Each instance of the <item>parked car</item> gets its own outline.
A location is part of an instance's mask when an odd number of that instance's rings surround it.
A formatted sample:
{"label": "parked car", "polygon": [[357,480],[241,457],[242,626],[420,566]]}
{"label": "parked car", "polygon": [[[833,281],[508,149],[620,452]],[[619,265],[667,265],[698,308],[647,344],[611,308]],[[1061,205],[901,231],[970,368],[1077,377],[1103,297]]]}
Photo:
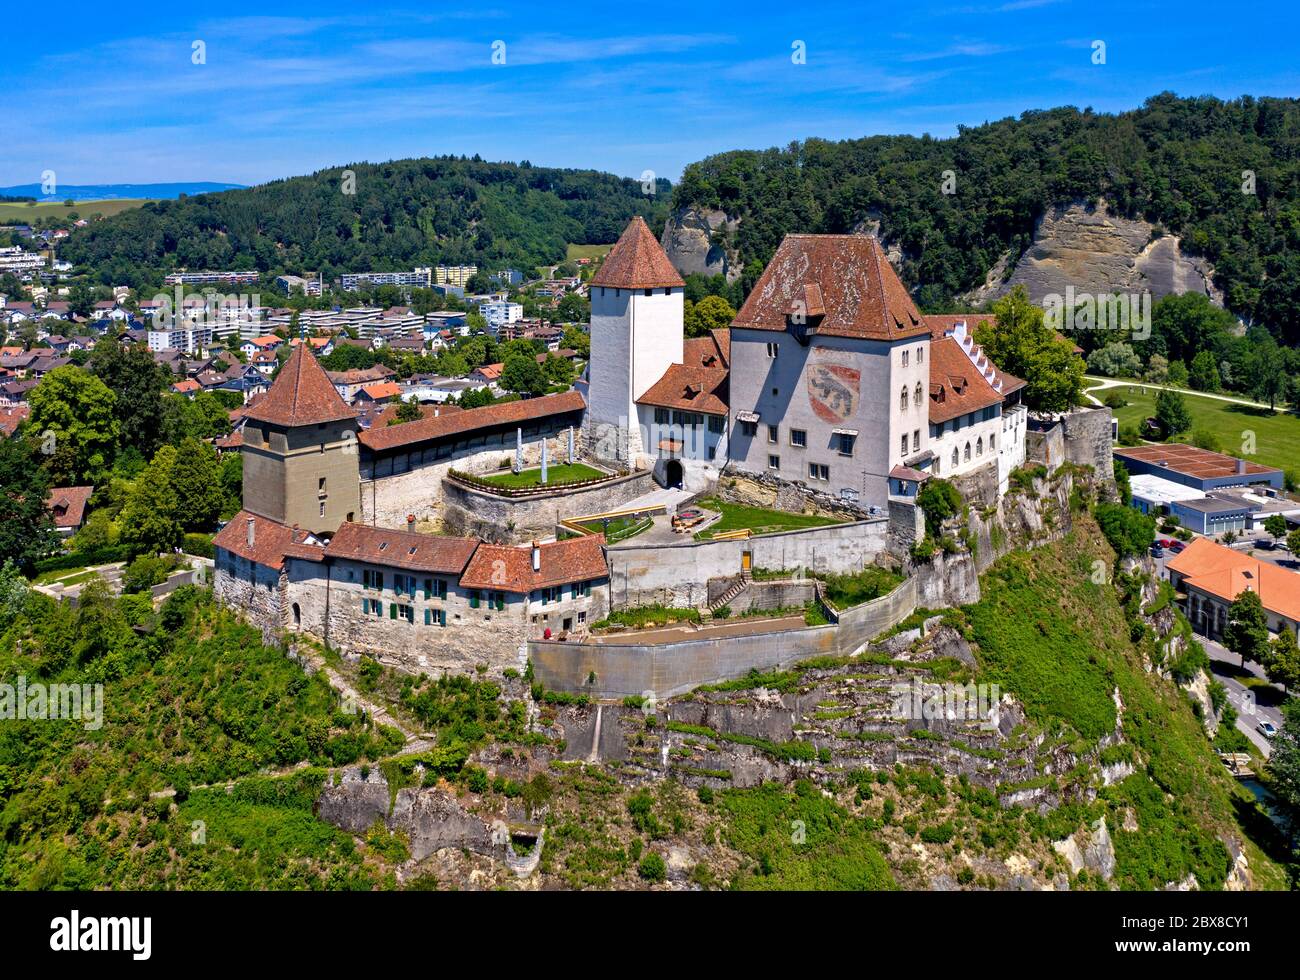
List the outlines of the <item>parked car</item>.
{"label": "parked car", "polygon": [[1151,551],[1152,556],[1158,558],[1164,557],[1165,553],[1164,549],[1158,542],[1152,546]]}
{"label": "parked car", "polygon": [[1277,729],[1271,722],[1264,720],[1257,725],[1257,730],[1268,739],[1273,739],[1277,734]]}
{"label": "parked car", "polygon": [[1186,544],[1180,541],[1175,541],[1170,544],[1169,549],[1175,556],[1185,550]]}
{"label": "parked car", "polygon": [[1175,541],[1172,539],[1161,539],[1157,542],[1162,548],[1169,549],[1174,545]]}

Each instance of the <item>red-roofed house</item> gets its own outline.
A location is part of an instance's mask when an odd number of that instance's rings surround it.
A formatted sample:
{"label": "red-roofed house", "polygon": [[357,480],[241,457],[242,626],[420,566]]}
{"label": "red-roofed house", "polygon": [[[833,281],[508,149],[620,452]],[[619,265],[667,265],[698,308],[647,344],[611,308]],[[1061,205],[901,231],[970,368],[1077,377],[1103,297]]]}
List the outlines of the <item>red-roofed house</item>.
{"label": "red-roofed house", "polygon": [[1267,562],[1263,562],[1206,538],[1197,537],[1180,553],[1166,562],[1165,573],[1176,590],[1183,595],[1184,610],[1195,630],[1216,639],[1220,638],[1227,623],[1231,604],[1243,592],[1249,590],[1257,593],[1265,610],[1269,629],[1276,634],[1286,629],[1300,639],[1300,574]]}
{"label": "red-roofed house", "polygon": [[47,500],[47,508],[61,537],[67,538],[74,534],[84,525],[88,502],[94,491],[93,486],[51,488]]}

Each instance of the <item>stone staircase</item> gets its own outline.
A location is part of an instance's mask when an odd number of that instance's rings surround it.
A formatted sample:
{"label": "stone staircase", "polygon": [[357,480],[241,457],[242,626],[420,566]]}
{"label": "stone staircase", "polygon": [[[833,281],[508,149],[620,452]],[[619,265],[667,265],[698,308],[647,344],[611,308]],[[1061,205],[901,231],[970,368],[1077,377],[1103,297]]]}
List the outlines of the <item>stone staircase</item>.
{"label": "stone staircase", "polygon": [[744,571],[736,583],[715,600],[709,603],[707,607],[710,614],[722,607],[728,605],[747,588],[752,580],[752,574],[748,571]]}

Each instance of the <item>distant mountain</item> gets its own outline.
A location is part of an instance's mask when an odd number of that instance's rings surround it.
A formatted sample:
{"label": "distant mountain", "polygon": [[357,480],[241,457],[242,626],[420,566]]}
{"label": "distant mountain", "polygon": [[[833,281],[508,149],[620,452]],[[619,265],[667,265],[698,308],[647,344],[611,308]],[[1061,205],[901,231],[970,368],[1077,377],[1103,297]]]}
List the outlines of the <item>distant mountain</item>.
{"label": "distant mountain", "polygon": [[639,181],[596,171],[535,167],[528,163],[489,163],[478,158],[440,157],[349,165],[238,190],[146,204],[74,231],[59,255],[90,271],[98,282],[134,285],[157,284],[172,268],[256,269],[266,273],[321,271],[327,279],[344,272],[405,269],[442,263],[469,263],[490,269],[526,268],[563,261],[567,244],[613,244],[631,217],[639,213],[661,228],[671,185],[662,179],[649,197]]}
{"label": "distant mountain", "polygon": [[43,194],[41,184],[37,183],[0,187],[0,196],[34,198],[38,201],[75,201],[121,199],[175,199],[182,195],[193,195],[238,189],[242,189],[244,185],[210,182],[182,182],[178,183],[58,185],[54,194]]}

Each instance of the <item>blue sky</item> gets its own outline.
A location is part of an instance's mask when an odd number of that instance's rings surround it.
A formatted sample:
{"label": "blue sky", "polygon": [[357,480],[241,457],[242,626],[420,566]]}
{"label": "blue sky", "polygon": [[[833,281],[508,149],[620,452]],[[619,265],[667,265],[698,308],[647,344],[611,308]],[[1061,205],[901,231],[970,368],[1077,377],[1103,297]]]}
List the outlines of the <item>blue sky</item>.
{"label": "blue sky", "polygon": [[[702,3],[654,2],[444,3],[402,7],[322,2],[278,7],[228,0],[208,14],[147,0],[131,4],[75,3],[59,6],[54,28],[24,36],[11,32],[0,65],[0,185],[34,182],[49,168],[63,184],[205,180],[254,183],[350,162],[453,153],[560,166],[594,167],[637,177],[646,169],[675,180],[687,163],[716,151],[781,145],[805,137],[847,138],[879,133],[952,135],[958,127],[1064,103],[1117,112],[1167,88],[1183,95],[1300,95],[1296,4],[1053,0],[950,0],[887,3],[754,2],[725,7]],[[1094,40],[1106,43],[1106,65],[1091,64]],[[206,64],[191,63],[195,40],[206,45]],[[806,44],[806,64],[791,63],[795,41]],[[505,65],[491,63],[495,41],[505,42]]]}

